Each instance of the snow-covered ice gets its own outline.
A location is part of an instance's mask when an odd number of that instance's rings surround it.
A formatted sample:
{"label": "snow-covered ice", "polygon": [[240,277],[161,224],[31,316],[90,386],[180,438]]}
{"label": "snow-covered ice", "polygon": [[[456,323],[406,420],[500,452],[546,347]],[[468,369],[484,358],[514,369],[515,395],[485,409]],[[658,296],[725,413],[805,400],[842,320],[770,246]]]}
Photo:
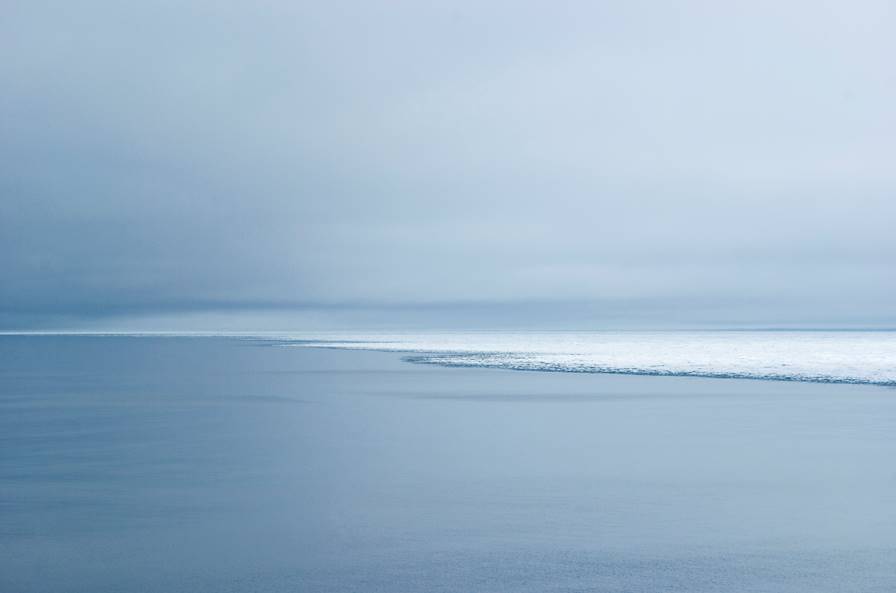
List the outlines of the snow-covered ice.
{"label": "snow-covered ice", "polygon": [[407,359],[413,362],[454,366],[469,366],[524,370],[697,376],[896,385],[896,331],[607,331],[603,332],[460,332],[292,335],[286,338],[287,343],[304,346],[408,352]]}

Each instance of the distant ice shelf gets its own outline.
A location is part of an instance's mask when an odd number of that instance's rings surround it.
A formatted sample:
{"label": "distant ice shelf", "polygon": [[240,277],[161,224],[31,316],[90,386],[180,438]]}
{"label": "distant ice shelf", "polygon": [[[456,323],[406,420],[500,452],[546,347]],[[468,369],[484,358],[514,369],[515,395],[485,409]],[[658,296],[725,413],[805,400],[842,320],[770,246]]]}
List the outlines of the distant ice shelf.
{"label": "distant ice shelf", "polygon": [[283,337],[283,343],[298,346],[407,352],[406,359],[414,363],[537,371],[692,376],[869,384],[896,386],[896,332],[888,331],[611,331],[605,332],[461,332],[291,335]]}

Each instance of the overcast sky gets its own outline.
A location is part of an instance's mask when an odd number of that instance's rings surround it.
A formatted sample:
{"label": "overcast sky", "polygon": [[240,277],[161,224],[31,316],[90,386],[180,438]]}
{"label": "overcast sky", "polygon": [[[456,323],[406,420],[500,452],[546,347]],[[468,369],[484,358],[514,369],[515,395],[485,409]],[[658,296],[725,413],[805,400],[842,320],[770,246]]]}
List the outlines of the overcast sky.
{"label": "overcast sky", "polygon": [[263,315],[267,324],[317,322],[493,326],[748,323],[763,325],[893,325],[896,321],[896,6],[888,0],[828,2],[485,2],[189,2],[45,2],[11,0],[0,7],[0,327],[110,326],[171,317],[226,325],[233,316]]}

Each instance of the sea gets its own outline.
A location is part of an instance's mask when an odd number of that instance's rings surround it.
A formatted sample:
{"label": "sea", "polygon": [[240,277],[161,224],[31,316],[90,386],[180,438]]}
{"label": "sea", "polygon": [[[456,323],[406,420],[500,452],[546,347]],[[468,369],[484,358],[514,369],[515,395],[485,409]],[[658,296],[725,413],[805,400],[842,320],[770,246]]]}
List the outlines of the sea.
{"label": "sea", "polygon": [[690,592],[896,592],[896,333],[884,331],[696,331],[688,332],[373,332],[233,334],[0,334],[0,593],[139,592]]}

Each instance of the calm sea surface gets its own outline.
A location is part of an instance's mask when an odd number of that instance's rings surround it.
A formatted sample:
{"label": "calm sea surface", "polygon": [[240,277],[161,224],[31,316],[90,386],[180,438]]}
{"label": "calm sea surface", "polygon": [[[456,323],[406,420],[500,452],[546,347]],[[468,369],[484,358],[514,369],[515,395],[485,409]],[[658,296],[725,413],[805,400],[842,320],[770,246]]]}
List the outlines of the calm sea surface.
{"label": "calm sea surface", "polygon": [[592,591],[609,592],[896,592],[896,388],[744,380],[529,372],[411,365],[393,353],[292,348],[227,338],[0,336],[0,592],[5,593],[58,592],[492,592]]}

